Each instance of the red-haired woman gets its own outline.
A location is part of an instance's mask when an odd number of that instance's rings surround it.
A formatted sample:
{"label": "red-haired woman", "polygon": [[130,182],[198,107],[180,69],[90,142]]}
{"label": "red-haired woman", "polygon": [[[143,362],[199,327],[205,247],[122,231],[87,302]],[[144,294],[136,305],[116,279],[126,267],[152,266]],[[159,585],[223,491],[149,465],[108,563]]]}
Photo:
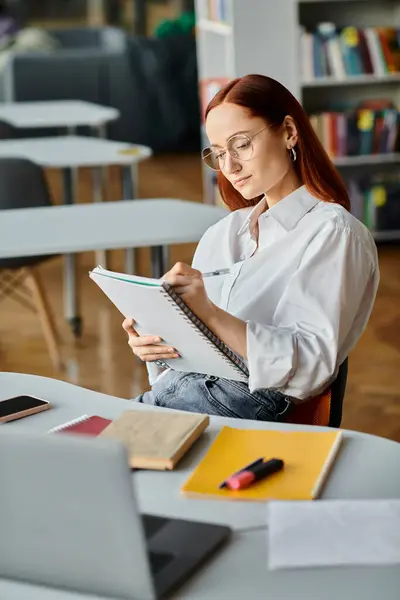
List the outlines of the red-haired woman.
{"label": "red-haired woman", "polygon": [[[259,420],[285,420],[293,403],[303,402],[320,393],[333,381],[340,365],[357,342],[366,327],[376,297],[379,275],[376,247],[370,232],[350,212],[350,201],[345,187],[316,135],[304,110],[291,93],[277,81],[261,75],[249,75],[232,81],[212,99],[206,111],[206,129],[211,145],[201,153],[207,165],[217,171],[220,192],[231,213],[207,231],[197,247],[192,267],[178,262],[164,277],[204,323],[233,350],[247,361],[250,375],[248,384],[197,374],[169,370],[162,372],[152,361],[176,355],[179,350],[157,345],[151,337],[138,337],[130,320],[123,321],[134,354],[147,362],[152,389],[140,396],[138,400],[179,409]],[[203,279],[200,273],[229,268],[229,274]]]}

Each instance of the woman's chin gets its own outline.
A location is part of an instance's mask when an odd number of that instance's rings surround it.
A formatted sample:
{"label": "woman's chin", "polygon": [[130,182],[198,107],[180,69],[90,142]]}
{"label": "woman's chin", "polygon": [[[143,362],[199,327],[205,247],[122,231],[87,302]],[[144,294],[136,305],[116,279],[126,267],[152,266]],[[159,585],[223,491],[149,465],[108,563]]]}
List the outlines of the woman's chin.
{"label": "woman's chin", "polygon": [[263,194],[263,192],[259,192],[252,186],[246,186],[244,189],[240,190],[240,192],[244,199],[249,200],[251,200],[258,197]]}

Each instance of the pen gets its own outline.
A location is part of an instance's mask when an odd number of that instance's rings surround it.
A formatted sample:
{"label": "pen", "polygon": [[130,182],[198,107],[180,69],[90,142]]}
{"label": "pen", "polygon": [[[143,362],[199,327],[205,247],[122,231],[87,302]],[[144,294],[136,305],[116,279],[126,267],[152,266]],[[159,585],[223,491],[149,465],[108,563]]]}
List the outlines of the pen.
{"label": "pen", "polygon": [[221,269],[209,272],[203,273],[202,272],[202,276],[203,278],[215,276],[226,274],[230,272],[230,268],[224,268],[226,269]]}
{"label": "pen", "polygon": [[283,469],[284,463],[281,459],[275,458],[256,466],[252,469],[243,471],[233,476],[227,480],[226,484],[229,489],[237,491],[246,488],[255,482],[264,479],[270,475]]}
{"label": "pen", "polygon": [[170,369],[170,366],[165,362],[159,359],[158,360],[154,360],[153,363],[162,368],[166,369]]}
{"label": "pen", "polygon": [[[235,476],[244,471],[251,470],[255,467],[263,463],[264,458],[260,458],[256,460],[237,471],[228,478],[229,479],[230,479]],[[227,479],[220,484],[219,488],[222,489],[226,487],[227,487]]]}

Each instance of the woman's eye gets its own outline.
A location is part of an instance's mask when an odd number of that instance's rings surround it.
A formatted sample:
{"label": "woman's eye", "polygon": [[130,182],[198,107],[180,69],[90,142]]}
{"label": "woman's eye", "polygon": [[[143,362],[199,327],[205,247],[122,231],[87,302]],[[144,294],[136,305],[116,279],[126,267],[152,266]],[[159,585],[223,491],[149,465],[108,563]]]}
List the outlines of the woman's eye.
{"label": "woman's eye", "polygon": [[247,142],[244,142],[237,146],[236,149],[239,150],[248,148],[249,144],[249,142],[245,141]]}
{"label": "woman's eye", "polygon": [[215,155],[215,156],[217,160],[221,160],[224,156],[225,154],[226,153],[222,152]]}

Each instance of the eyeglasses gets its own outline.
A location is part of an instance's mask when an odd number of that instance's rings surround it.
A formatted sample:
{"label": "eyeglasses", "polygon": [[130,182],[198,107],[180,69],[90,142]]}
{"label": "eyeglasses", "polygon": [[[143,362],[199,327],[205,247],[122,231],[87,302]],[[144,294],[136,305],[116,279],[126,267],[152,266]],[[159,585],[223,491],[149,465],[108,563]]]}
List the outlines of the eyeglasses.
{"label": "eyeglasses", "polygon": [[202,151],[202,158],[207,166],[216,171],[221,171],[224,167],[227,151],[235,160],[244,161],[248,161],[253,157],[254,147],[252,140],[260,133],[271,126],[270,124],[251,136],[244,134],[237,134],[228,139],[226,148],[222,148],[214,149],[210,147],[204,148]]}

